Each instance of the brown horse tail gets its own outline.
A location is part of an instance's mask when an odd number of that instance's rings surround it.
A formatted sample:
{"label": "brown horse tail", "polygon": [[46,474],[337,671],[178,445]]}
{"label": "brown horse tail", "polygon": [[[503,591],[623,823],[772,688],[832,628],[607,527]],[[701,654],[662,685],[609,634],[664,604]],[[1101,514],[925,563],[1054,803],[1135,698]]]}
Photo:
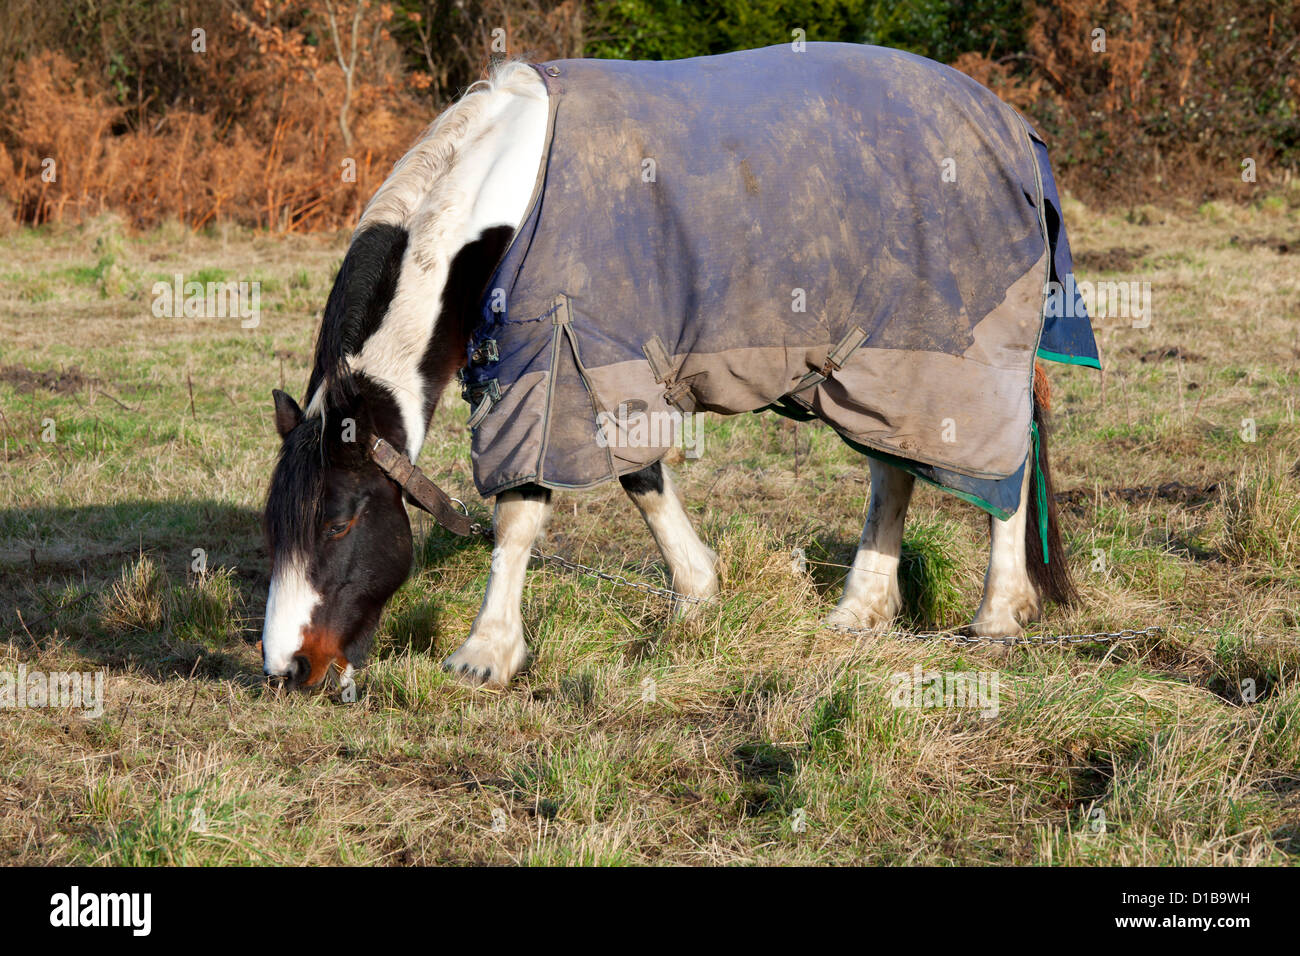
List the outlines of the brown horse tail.
{"label": "brown horse tail", "polygon": [[[1033,419],[1037,435],[1037,448],[1032,448],[1027,466],[1030,470],[1027,505],[1031,507],[1025,527],[1027,564],[1030,577],[1039,594],[1065,606],[1074,602],[1078,594],[1069,572],[1067,555],[1061,539],[1049,459],[1048,434],[1048,420],[1050,409],[1050,389],[1043,366],[1036,361],[1033,388]],[[1045,536],[1042,525],[1043,521],[1046,525]]]}

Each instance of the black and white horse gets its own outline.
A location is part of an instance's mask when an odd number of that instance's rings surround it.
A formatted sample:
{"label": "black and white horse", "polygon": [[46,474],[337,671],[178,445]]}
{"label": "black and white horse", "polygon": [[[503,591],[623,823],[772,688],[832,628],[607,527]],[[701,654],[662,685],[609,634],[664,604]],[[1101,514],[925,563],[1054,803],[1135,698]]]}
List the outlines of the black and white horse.
{"label": "black and white horse", "polygon": [[[489,276],[528,212],[548,127],[547,90],[532,66],[508,62],[448,109],[399,163],[366,208],[326,304],[304,410],[284,392],[275,391],[275,423],[283,444],[271,482],[265,520],[273,568],[262,641],[264,672],[293,686],[316,686],[337,666],[346,680],[365,659],[384,605],[408,576],[412,560],[411,533],[400,486],[371,455],[378,438],[416,460],[439,398],[463,365]],[[473,683],[503,687],[527,659],[520,604],[530,551],[548,515],[550,490],[526,485],[497,495],[493,517],[495,541],[487,592],[469,634],[445,666]],[[1038,529],[1026,516],[1036,499],[1033,468],[1026,467],[1020,509],[1006,521],[991,518],[991,549],[983,600],[969,630],[978,635],[1016,634],[1039,614],[1042,598],[1065,599],[1070,589],[1054,521],[1050,526],[1049,569],[1038,547],[1026,549]],[[853,565],[830,623],[874,627],[888,624],[901,609],[898,573],[904,519],[914,484],[911,473],[872,458],[870,508]],[[694,532],[667,467],[657,463],[619,480],[648,525],[670,571],[673,590],[704,599],[718,591],[717,556]]]}

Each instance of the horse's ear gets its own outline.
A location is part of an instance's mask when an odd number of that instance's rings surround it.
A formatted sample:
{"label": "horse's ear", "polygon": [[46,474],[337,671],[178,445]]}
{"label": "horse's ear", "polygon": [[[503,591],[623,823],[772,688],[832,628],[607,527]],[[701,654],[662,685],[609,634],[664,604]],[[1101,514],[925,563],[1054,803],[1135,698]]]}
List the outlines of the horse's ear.
{"label": "horse's ear", "polygon": [[275,408],[275,423],[277,431],[282,439],[287,438],[288,434],[303,420],[303,412],[294,399],[286,393],[278,389],[274,389],[272,394]]}

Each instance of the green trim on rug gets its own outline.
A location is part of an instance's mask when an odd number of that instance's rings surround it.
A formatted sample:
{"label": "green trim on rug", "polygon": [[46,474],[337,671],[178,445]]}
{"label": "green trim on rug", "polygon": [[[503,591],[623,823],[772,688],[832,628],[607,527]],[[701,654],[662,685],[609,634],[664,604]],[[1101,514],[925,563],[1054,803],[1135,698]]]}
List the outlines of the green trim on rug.
{"label": "green trim on rug", "polygon": [[1044,566],[1050,563],[1048,541],[1048,509],[1046,483],[1041,466],[1040,451],[1040,441],[1038,424],[1035,420],[1031,425],[1031,430],[1036,484],[1038,521]]}
{"label": "green trim on rug", "polygon": [[[974,494],[951,488],[935,481],[920,472],[914,464],[905,459],[863,445],[849,439],[840,432],[834,432],[851,448],[863,455],[878,459],[901,469],[932,486],[980,508],[1000,520],[1008,520],[1014,513],[1003,510]],[[771,411],[796,421],[820,420],[810,411],[784,399],[775,403],[755,410],[755,412]]]}
{"label": "green trim on rug", "polygon": [[1048,361],[1064,364],[1082,366],[1101,369],[1100,360],[1088,357],[1072,356],[1047,350],[1040,347],[1037,351],[1037,356]]}
{"label": "green trim on rug", "polygon": [[975,494],[946,486],[935,481],[919,471],[915,465],[905,459],[861,445],[840,435],[841,440],[861,454],[881,460],[905,471],[928,484],[969,503],[975,505],[1000,520],[1008,520],[1013,514],[997,507]]}

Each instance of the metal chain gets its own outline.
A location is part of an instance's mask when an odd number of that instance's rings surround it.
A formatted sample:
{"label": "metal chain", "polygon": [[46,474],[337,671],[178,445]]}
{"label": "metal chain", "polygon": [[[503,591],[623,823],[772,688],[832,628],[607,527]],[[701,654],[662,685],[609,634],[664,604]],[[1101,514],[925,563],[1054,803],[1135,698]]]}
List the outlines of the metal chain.
{"label": "metal chain", "polygon": [[[531,556],[541,561],[560,565],[566,569],[590,575],[629,589],[655,596],[695,604],[705,603],[708,599],[685,595],[668,588],[659,587],[642,582],[633,581],[620,574],[608,572],[567,559],[560,555],[532,549]],[[471,533],[478,535],[491,543],[494,538],[492,529],[477,522],[471,525]]]}
{"label": "metal chain", "polygon": [[1089,643],[1101,644],[1134,640],[1164,633],[1168,628],[1162,625],[1154,625],[1139,629],[1127,628],[1109,632],[1103,631],[1075,634],[1026,635],[1016,636],[982,636],[968,635],[949,630],[929,632],[916,632],[887,628],[866,628],[837,624],[825,624],[829,629],[861,636],[880,636],[895,637],[921,641],[938,641],[959,646],[970,645],[997,645],[1004,646],[1027,645],[1069,645]]}
{"label": "metal chain", "polygon": [[591,575],[632,590],[672,600],[698,604],[706,603],[709,599],[685,595],[668,588],[659,587],[646,583],[633,581],[620,574],[607,572],[572,561],[556,554],[543,553],[534,549],[531,555],[542,561],[554,563],[567,569]]}
{"label": "metal chain", "polygon": [[[826,623],[825,628],[857,636],[890,637],[921,641],[936,641],[957,646],[1007,646],[1028,645],[1045,646],[1118,643],[1162,635],[1174,630],[1189,634],[1220,634],[1212,628],[1188,626],[1180,623],[1073,634],[982,636],[969,635],[951,630],[914,632],[893,628],[872,628]],[[672,589],[630,580],[622,574],[608,572],[570,560],[560,555],[532,549],[531,556],[541,561],[556,564],[566,569],[593,576],[631,590],[676,601],[699,605],[709,603],[712,599],[683,594]],[[476,522],[470,530],[491,542],[492,530]]]}

